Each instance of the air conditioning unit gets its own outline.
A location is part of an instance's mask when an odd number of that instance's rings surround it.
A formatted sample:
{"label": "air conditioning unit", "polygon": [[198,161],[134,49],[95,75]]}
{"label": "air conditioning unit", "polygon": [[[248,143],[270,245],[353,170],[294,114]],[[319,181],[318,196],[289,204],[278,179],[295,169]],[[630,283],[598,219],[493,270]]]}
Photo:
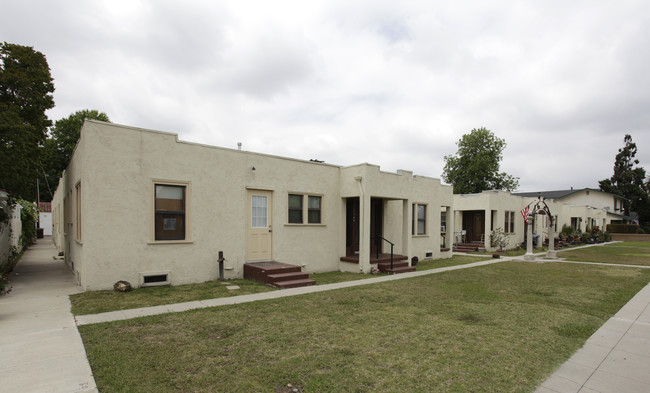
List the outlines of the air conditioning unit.
{"label": "air conditioning unit", "polygon": [[441,233],[442,232],[446,232],[446,226],[444,225],[443,224],[440,228]]}

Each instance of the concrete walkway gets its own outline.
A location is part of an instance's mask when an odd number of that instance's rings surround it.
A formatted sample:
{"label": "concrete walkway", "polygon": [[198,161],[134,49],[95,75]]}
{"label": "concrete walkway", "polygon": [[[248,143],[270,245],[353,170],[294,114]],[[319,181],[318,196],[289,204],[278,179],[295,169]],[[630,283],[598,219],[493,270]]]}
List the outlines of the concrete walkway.
{"label": "concrete walkway", "polygon": [[69,294],[81,292],[81,288],[75,284],[72,273],[62,261],[52,259],[57,253],[49,238],[39,239],[38,243],[27,250],[12,273],[9,285],[12,289],[10,293],[0,298],[0,383],[0,391],[13,392],[56,393],[85,392],[97,392],[96,386],[81,339],[70,311]]}
{"label": "concrete walkway", "polygon": [[573,354],[571,358],[557,369],[534,393],[650,393],[650,283],[639,292],[616,314],[589,338],[583,347]]}

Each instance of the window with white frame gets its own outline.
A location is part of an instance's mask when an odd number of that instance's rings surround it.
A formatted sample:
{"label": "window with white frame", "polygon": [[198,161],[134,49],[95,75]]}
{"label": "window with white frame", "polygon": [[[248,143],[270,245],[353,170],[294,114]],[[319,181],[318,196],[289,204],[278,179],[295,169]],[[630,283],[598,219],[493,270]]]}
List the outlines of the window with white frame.
{"label": "window with white frame", "polygon": [[427,205],[416,203],[412,205],[412,234],[418,236],[423,236],[427,234],[427,226],[426,217]]}
{"label": "window with white frame", "polygon": [[514,229],[515,227],[514,223],[515,217],[515,212],[513,211],[507,211],[505,213],[505,217],[504,228],[505,233],[514,233]]}
{"label": "window with white frame", "polygon": [[314,195],[291,193],[288,196],[288,224],[322,224],[322,196],[318,195]]}

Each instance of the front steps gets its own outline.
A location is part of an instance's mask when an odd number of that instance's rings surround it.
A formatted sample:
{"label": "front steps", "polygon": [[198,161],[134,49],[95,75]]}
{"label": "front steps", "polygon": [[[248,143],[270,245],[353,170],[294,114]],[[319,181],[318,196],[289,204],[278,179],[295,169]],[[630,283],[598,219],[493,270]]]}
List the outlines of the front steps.
{"label": "front steps", "polygon": [[309,279],[307,273],[303,273],[300,266],[283,263],[275,261],[265,261],[261,262],[244,263],[244,278],[278,288],[283,289],[315,285],[315,280]]}
{"label": "front steps", "polygon": [[472,242],[470,243],[459,243],[454,246],[453,251],[458,252],[475,252],[479,251],[479,247],[483,247],[483,244],[479,242]]}
{"label": "front steps", "polygon": [[397,261],[393,260],[393,266],[392,270],[390,261],[386,262],[387,261],[379,262],[378,265],[378,270],[383,273],[394,274],[404,273],[416,271],[416,267],[411,267],[408,262],[403,260]]}
{"label": "front steps", "polygon": [[[393,255],[393,269],[390,268],[391,255],[387,253],[374,254],[374,253],[370,255],[370,264],[372,265],[376,264],[379,271],[384,273],[395,274],[416,271],[416,268],[409,266],[408,257],[404,255],[396,254]],[[358,254],[348,256],[342,257],[341,256],[340,261],[352,263],[359,263],[359,258]]]}

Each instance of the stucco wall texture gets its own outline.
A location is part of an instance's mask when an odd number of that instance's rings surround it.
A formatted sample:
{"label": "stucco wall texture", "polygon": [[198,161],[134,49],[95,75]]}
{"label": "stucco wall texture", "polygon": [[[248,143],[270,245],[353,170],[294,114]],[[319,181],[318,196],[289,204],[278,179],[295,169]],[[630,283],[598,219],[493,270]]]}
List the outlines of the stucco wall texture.
{"label": "stucco wall texture", "polygon": [[[80,139],[71,161],[60,182],[53,201],[54,240],[75,272],[78,282],[86,289],[109,289],[117,280],[126,280],[135,285],[141,284],[143,275],[166,274],[171,285],[209,281],[218,278],[218,252],[223,251],[227,278],[242,278],[246,254],[248,219],[247,196],[248,190],[267,190],[273,195],[269,213],[272,219],[272,255],[274,260],[303,266],[307,273],[341,270],[369,271],[369,246],[364,245],[364,239],[368,240],[370,198],[382,198],[384,209],[383,221],[384,235],[397,244],[396,252],[422,259],[429,252],[435,257],[450,256],[448,252],[440,252],[440,213],[442,206],[452,206],[452,187],[442,185],[438,179],[416,176],[410,172],[386,173],[369,164],[344,167],[179,141],[176,134],[166,133],[88,120],[83,126]],[[186,235],[183,241],[154,241],[154,185],[158,183],[180,184],[186,187]],[[362,207],[360,256],[361,262],[354,266],[339,261],[346,251],[346,198],[359,198]],[[288,194],[322,195],[321,224],[289,224],[288,219]],[[415,237],[411,235],[411,207],[413,203],[427,204],[427,235]]]}

